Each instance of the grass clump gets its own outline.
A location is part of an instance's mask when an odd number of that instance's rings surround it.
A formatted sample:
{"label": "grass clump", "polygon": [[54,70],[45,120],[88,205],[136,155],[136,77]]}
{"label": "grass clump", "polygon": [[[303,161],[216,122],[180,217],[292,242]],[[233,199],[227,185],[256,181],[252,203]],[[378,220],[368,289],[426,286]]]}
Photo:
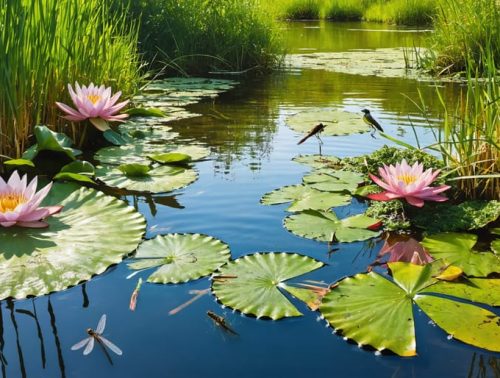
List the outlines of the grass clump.
{"label": "grass clump", "polygon": [[318,0],[293,0],[288,2],[284,11],[284,18],[294,20],[310,20],[319,19],[321,16],[321,2]]}
{"label": "grass clump", "polygon": [[485,73],[485,53],[487,49],[495,62],[500,62],[500,3],[496,0],[442,0],[439,11],[434,19],[435,31],[432,35],[430,41],[432,54],[428,58],[426,66],[439,74],[447,74],[465,71],[468,65],[474,70],[478,69],[481,73]]}
{"label": "grass clump", "polygon": [[[96,0],[0,0],[0,62],[0,158],[12,158],[19,157],[25,149],[34,126],[40,123],[46,124],[59,131],[64,131],[65,122],[54,104],[55,100],[70,103],[66,85],[78,81],[82,84],[96,83],[112,86],[114,90],[121,90],[125,96],[134,92],[139,79],[139,60],[136,51],[137,35],[135,25],[127,21],[123,13],[112,13],[107,2]],[[78,140],[81,135],[81,128],[73,130],[72,136]]]}
{"label": "grass clump", "polygon": [[391,0],[386,2],[378,2],[374,3],[365,10],[363,18],[368,21],[383,22],[406,25],[428,25],[432,23],[432,20],[437,11],[437,0]]}
{"label": "grass clump", "polygon": [[252,69],[267,69],[275,65],[281,56],[281,45],[274,28],[272,16],[264,11],[255,0],[186,0],[182,1],[168,0],[143,0],[131,2],[131,14],[134,19],[142,15],[142,22],[140,32],[140,49],[148,61],[154,61],[154,68],[163,68],[183,74],[202,74],[212,71],[240,71]]}
{"label": "grass clump", "polygon": [[365,8],[365,2],[362,0],[337,0],[332,2],[325,12],[325,18],[330,20],[339,21],[358,21],[362,20]]}

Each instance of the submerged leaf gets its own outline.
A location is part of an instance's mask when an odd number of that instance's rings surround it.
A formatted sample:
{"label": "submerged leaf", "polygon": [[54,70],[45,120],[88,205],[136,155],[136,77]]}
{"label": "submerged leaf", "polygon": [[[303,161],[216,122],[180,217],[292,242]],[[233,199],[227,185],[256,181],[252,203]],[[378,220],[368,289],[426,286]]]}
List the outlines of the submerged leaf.
{"label": "submerged leaf", "polygon": [[312,271],[323,266],[323,263],[306,256],[289,253],[257,253],[242,257],[236,260],[232,261],[221,267],[214,277],[212,287],[212,291],[221,303],[245,314],[249,314],[259,317],[267,317],[275,320],[285,317],[298,316],[302,315],[288,299],[281,293],[279,289],[285,281]]}

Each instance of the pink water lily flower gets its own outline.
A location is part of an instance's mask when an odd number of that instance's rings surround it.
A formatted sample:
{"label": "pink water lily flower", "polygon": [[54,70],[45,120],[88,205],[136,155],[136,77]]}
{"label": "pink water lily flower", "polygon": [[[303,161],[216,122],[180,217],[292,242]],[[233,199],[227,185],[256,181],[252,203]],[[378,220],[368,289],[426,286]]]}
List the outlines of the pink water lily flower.
{"label": "pink water lily flower", "polygon": [[67,114],[64,118],[73,121],[82,121],[88,119],[98,130],[105,131],[111,128],[106,121],[117,121],[121,122],[129,116],[126,114],[116,114],[128,104],[129,100],[118,103],[116,103],[121,94],[120,91],[111,96],[111,87],[106,87],[102,84],[99,88],[92,83],[87,87],[79,85],[76,81],[75,85],[76,93],[70,84],[68,84],[68,90],[75,106],[76,110],[63,103],[56,102],[56,105]]}
{"label": "pink water lily flower", "polygon": [[395,165],[385,165],[379,169],[380,178],[371,174],[369,175],[372,180],[386,191],[381,193],[369,194],[367,197],[373,200],[388,201],[399,198],[403,198],[411,205],[421,207],[424,205],[424,201],[436,201],[441,202],[447,200],[447,197],[439,194],[450,188],[450,186],[444,185],[433,187],[429,186],[436,178],[439,174],[441,170],[432,171],[432,169],[427,169],[424,173],[423,164],[416,162],[412,167],[405,160]]}
{"label": "pink water lily flower", "polygon": [[43,219],[60,211],[63,206],[57,206],[39,207],[40,204],[50,191],[52,183],[50,183],[36,193],[37,183],[37,176],[28,184],[26,174],[21,179],[17,171],[14,171],[6,183],[0,176],[0,226],[5,227],[17,226],[35,228],[43,228],[49,226]]}

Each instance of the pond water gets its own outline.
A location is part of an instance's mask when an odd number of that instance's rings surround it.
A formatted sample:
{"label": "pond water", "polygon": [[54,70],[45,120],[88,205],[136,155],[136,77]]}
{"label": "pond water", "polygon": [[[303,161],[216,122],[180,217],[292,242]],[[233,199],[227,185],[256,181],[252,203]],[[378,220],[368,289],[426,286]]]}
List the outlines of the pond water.
{"label": "pond water", "polygon": [[[128,310],[130,297],[139,276],[146,279],[148,271],[128,280],[129,270],[123,262],[86,283],[61,292],[33,299],[0,302],[0,364],[3,377],[288,377],[341,377],[494,376],[498,374],[499,356],[449,339],[441,329],[431,324],[427,316],[415,308],[418,357],[409,358],[376,354],[343,340],[300,301],[292,301],[305,316],[275,321],[247,317],[222,308],[211,295],[204,296],[176,315],[168,316],[169,311],[191,298],[189,290],[209,288],[207,278],[180,285],[143,284],[135,313]],[[330,255],[326,244],[294,236],[282,227],[286,206],[263,206],[258,202],[263,194],[284,185],[299,183],[307,168],[290,160],[298,154],[318,153],[317,142],[311,140],[297,147],[300,135],[284,125],[285,116],[301,108],[335,107],[358,111],[367,106],[389,134],[415,144],[414,129],[422,146],[433,142],[431,129],[411,100],[419,101],[419,91],[425,100],[431,120],[439,118],[440,106],[433,85],[412,80],[288,68],[271,76],[248,80],[213,101],[205,101],[188,108],[204,116],[172,123],[174,130],[186,141],[194,140],[211,148],[211,159],[197,164],[199,179],[187,188],[168,194],[149,197],[125,197],[148,219],[147,238],[171,232],[209,234],[229,244],[233,258],[254,252],[283,251],[305,254],[327,263],[325,267],[307,275],[308,279],[332,282],[344,276],[365,271],[383,244],[379,240],[339,244],[338,251]],[[421,45],[425,33],[368,23],[330,24],[323,22],[283,24],[283,32],[292,53]],[[110,364],[98,347],[88,356],[70,350],[71,346],[85,337],[85,328],[94,327],[103,313],[109,317],[105,335],[123,350],[123,357],[113,357],[114,366]],[[380,137],[373,139],[367,133],[340,137],[324,137],[323,153],[345,157],[371,152],[390,142]],[[207,309],[223,315],[240,336],[225,335],[206,315]],[[341,217],[362,212],[366,205],[356,202],[337,210]],[[446,101],[452,104],[458,88],[449,85],[443,88]]]}

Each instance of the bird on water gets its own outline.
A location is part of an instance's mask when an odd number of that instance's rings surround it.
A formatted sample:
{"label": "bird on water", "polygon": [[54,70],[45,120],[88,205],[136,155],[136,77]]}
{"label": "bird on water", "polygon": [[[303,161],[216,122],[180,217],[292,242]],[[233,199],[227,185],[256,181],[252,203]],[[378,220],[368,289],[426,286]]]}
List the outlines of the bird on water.
{"label": "bird on water", "polygon": [[371,134],[372,137],[374,137],[374,132],[377,130],[381,132],[383,132],[383,128],[381,126],[373,117],[368,109],[363,109],[362,111],[364,114],[363,118],[364,122],[368,124],[369,126],[373,128],[373,132]]}

